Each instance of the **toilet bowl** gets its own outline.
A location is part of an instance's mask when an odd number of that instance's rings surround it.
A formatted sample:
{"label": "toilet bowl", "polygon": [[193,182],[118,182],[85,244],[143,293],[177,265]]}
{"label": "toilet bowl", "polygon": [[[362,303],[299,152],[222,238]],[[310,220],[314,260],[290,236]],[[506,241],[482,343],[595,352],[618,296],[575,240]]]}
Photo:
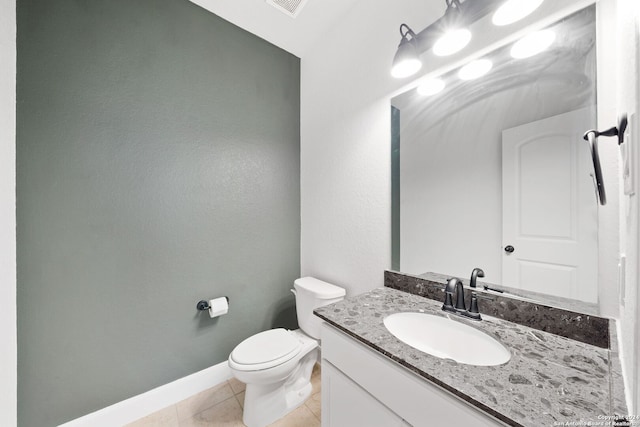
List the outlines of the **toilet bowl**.
{"label": "toilet bowl", "polygon": [[279,328],[261,332],[246,339],[236,346],[229,356],[228,363],[234,377],[246,384],[243,421],[248,427],[263,427],[277,420],[302,404],[310,395],[312,391],[310,379],[314,364],[319,360],[319,334],[322,321],[312,313],[315,308],[343,300],[345,293],[344,289],[311,277],[296,279],[292,290],[296,296],[296,310],[300,329],[290,330]]}

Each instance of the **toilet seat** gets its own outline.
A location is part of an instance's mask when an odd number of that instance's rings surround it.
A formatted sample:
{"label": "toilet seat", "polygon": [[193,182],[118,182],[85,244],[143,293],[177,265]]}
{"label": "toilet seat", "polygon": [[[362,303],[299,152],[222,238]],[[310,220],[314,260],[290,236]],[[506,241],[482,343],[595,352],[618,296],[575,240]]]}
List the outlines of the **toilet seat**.
{"label": "toilet seat", "polygon": [[288,330],[282,328],[278,328],[258,333],[248,338],[241,342],[231,353],[229,359],[230,366],[234,369],[242,371],[254,371],[268,369],[282,364],[290,360],[300,353],[303,344]]}

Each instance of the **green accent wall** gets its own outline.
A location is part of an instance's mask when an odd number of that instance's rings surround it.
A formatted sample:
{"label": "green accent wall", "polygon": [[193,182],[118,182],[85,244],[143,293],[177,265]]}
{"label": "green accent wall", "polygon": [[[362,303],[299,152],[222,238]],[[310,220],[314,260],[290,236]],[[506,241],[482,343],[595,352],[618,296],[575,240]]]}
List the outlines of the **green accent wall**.
{"label": "green accent wall", "polygon": [[[300,272],[300,68],[299,59],[185,0],[18,0],[17,146],[18,370],[19,426],[30,427],[58,425],[226,360],[232,348],[249,335],[275,326],[296,327],[294,300],[289,290]],[[227,295],[230,299],[230,313],[214,320],[196,310],[198,300]]]}

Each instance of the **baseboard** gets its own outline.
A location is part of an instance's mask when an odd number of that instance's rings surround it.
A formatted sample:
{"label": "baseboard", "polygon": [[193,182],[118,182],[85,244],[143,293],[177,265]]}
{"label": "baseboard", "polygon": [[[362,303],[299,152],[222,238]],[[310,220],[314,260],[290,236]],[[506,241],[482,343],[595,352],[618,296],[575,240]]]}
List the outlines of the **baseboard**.
{"label": "baseboard", "polygon": [[137,420],[166,407],[174,404],[200,392],[224,382],[232,377],[227,360],[211,367],[156,388],[144,393],[73,420],[59,426],[60,427],[107,427],[122,426]]}

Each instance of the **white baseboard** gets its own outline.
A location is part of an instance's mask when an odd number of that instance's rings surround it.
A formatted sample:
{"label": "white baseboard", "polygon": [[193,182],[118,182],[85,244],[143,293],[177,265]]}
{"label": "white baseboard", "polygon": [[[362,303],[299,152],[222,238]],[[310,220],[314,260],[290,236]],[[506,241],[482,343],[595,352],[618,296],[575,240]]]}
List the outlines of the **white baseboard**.
{"label": "white baseboard", "polygon": [[225,361],[216,365],[151,390],[66,423],[58,427],[107,427],[122,426],[137,420],[157,411],[190,397],[200,392],[222,383],[232,377],[227,361]]}

